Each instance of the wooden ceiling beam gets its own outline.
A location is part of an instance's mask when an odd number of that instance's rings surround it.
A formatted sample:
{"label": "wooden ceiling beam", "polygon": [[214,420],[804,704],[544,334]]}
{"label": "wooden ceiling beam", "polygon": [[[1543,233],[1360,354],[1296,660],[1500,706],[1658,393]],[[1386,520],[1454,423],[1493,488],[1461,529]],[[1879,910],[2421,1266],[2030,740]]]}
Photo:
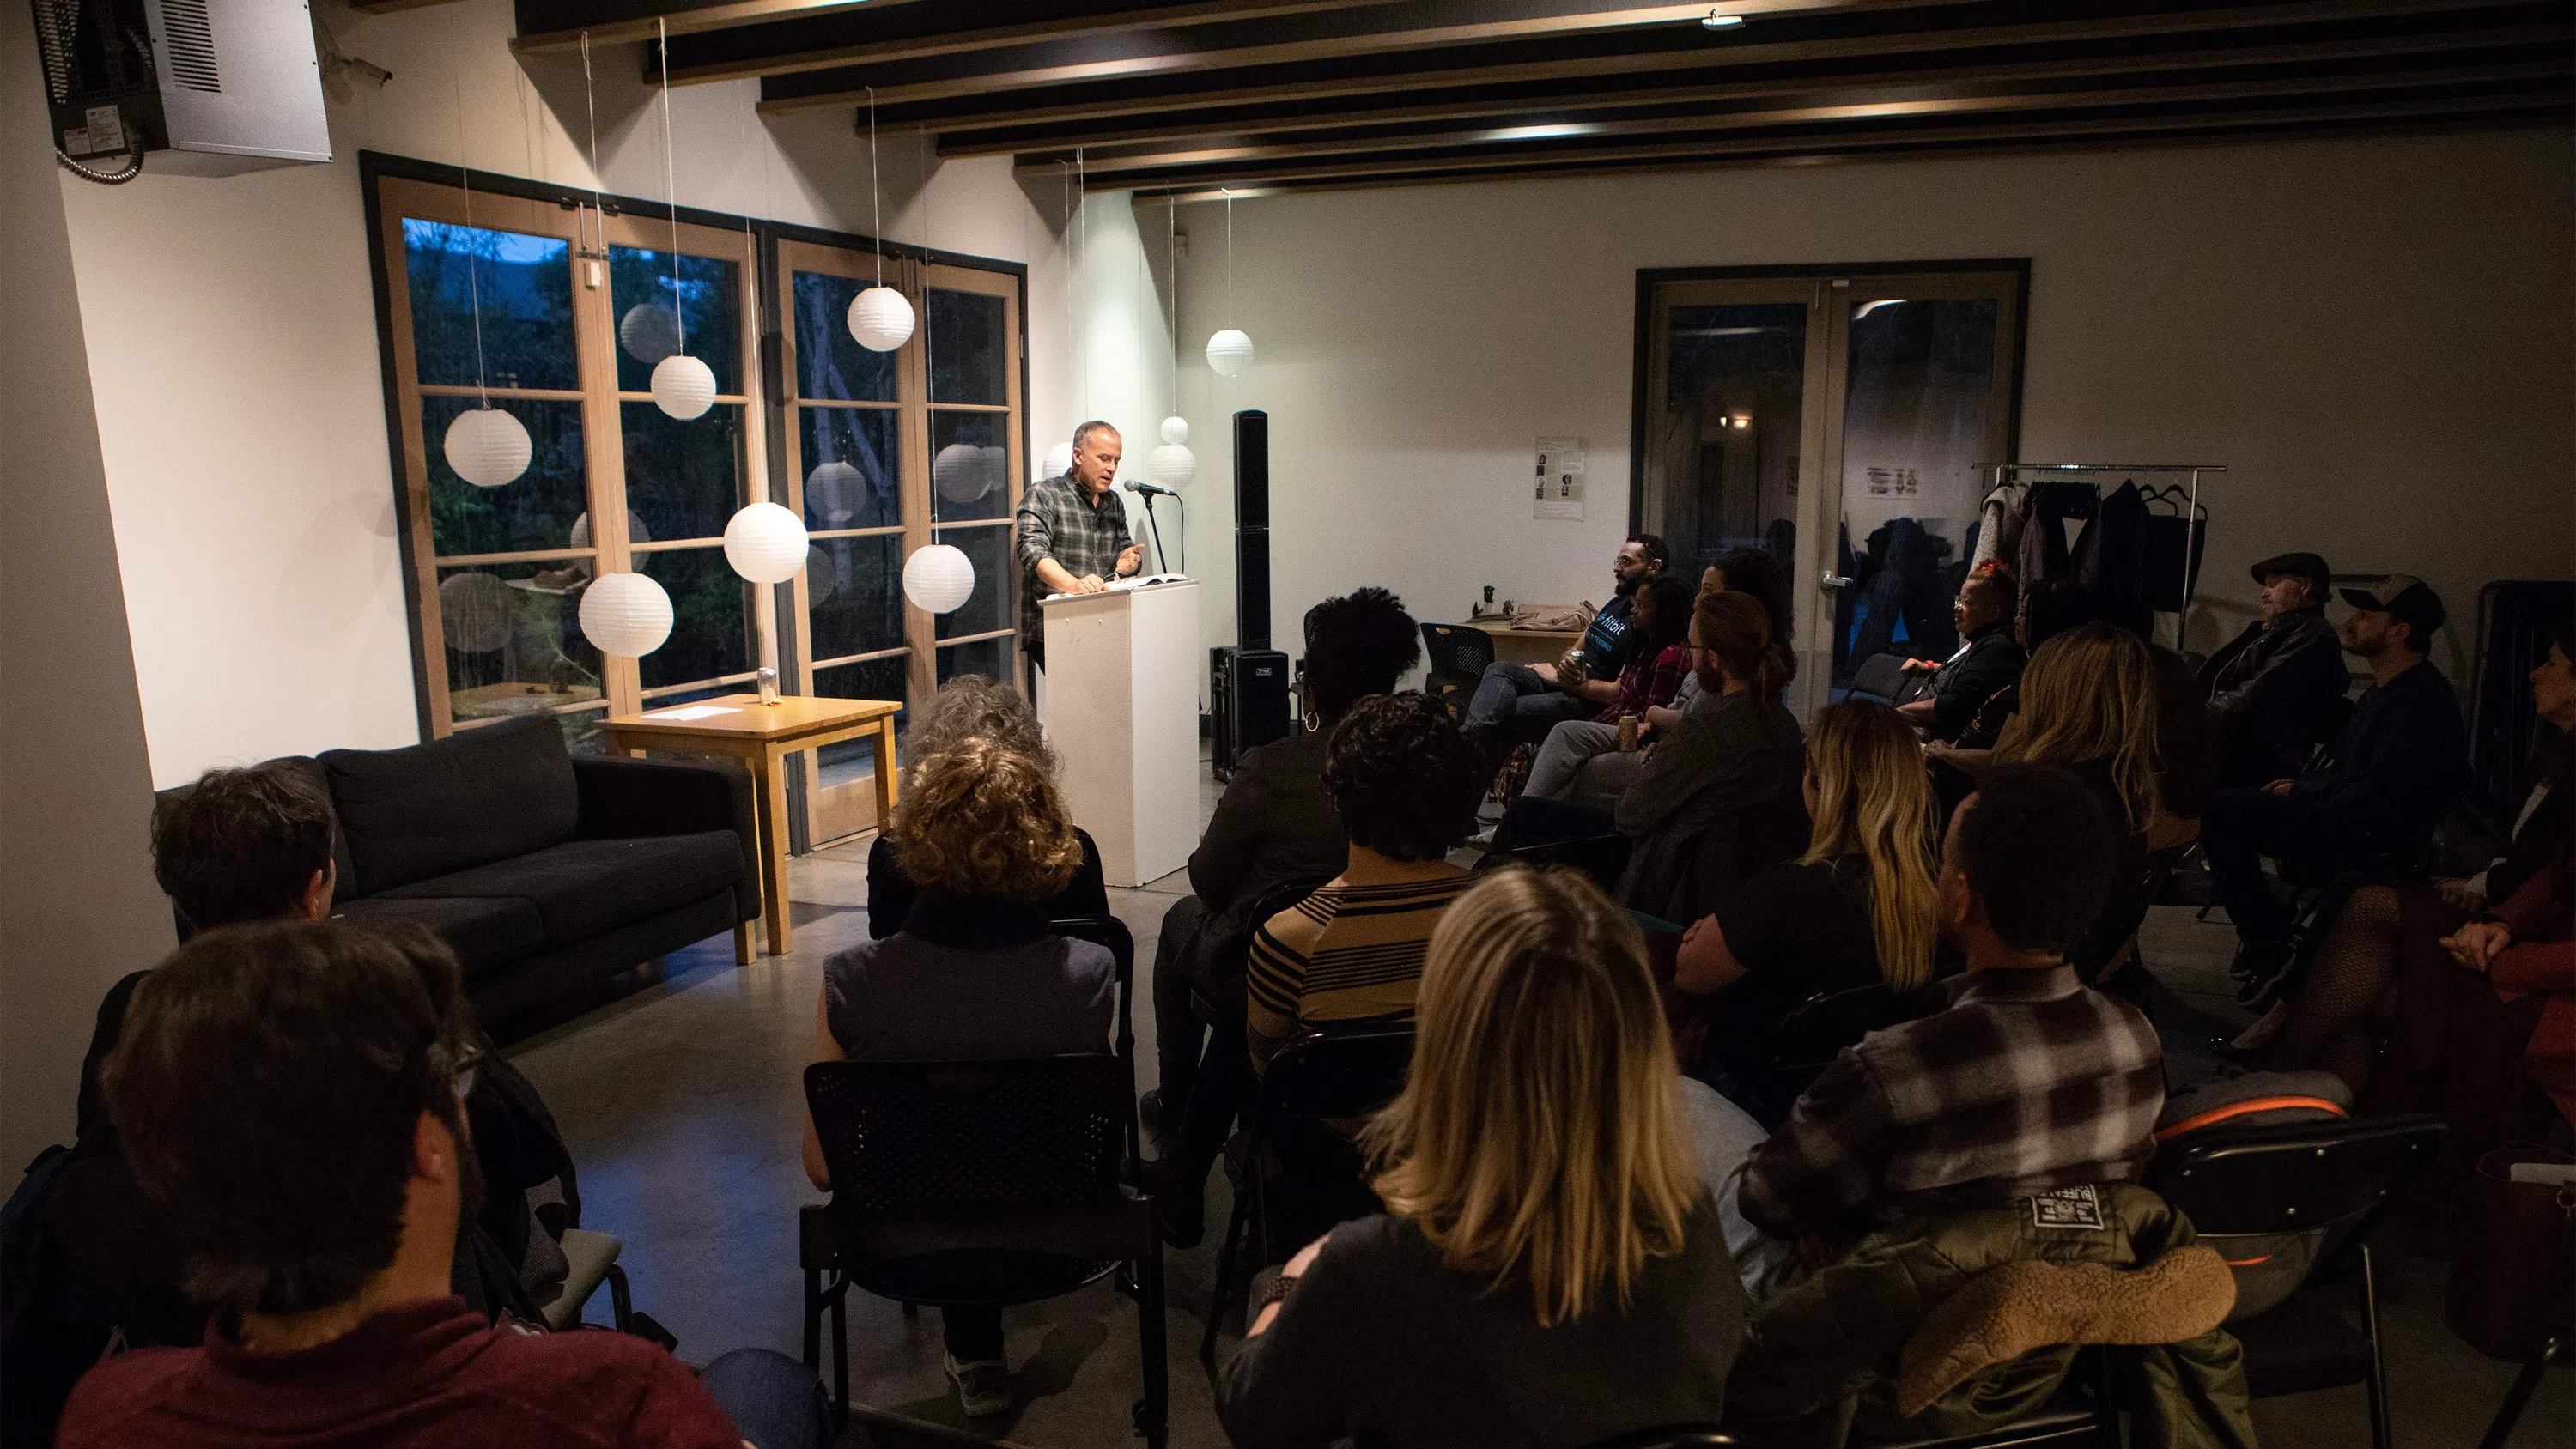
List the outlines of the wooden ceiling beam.
{"label": "wooden ceiling beam", "polygon": [[[2549,80],[2576,87],[2576,76],[2562,56],[2497,64],[2448,66],[2400,73],[2382,72],[2189,84],[2162,82],[2119,87],[2069,87],[2058,90],[1965,94],[1951,85],[1812,86],[1806,94],[1767,97],[1775,104],[1660,117],[1295,140],[1084,152],[1085,175],[1094,186],[1126,185],[1138,176],[1200,168],[1246,167],[1276,161],[1367,154],[1394,156],[1425,150],[1513,153],[1535,142],[1566,141],[1569,149],[1588,148],[1600,138],[1719,133],[1827,123],[2041,112],[2054,113],[2373,92],[2390,94]],[[1022,156],[1019,170],[1050,175],[1073,159],[1068,152]]]}
{"label": "wooden ceiling beam", "polygon": [[1329,67],[1316,64],[1208,71],[1180,68],[1105,83],[1100,77],[947,78],[906,83],[881,74],[836,70],[767,76],[760,109],[770,112],[853,104],[873,85],[882,125],[957,129],[975,125],[1033,124],[1204,107],[1395,94],[1448,87],[1509,85],[1580,78],[1634,77],[1665,71],[1826,61],[2109,40],[2243,33],[2250,40],[2262,31],[2479,10],[2516,10],[2511,0],[2291,0],[2276,4],[2175,9],[2137,0],[2137,8],[2113,15],[2038,22],[1874,31],[1762,42],[1758,27],[1723,33],[1725,38],[1677,50],[1679,30],[1637,35],[1618,47],[1516,42],[1347,59]]}
{"label": "wooden ceiling beam", "polygon": [[2159,143],[2222,131],[2264,133],[2332,126],[2372,126],[2423,121],[2565,120],[2576,104],[2576,91],[2564,87],[2520,93],[2489,90],[2466,95],[2265,110],[2244,109],[2179,116],[2040,120],[1954,126],[1903,121],[1825,135],[1749,136],[1684,140],[1571,153],[1556,151],[1466,157],[1426,156],[1294,164],[1234,177],[1161,177],[1094,169],[1087,178],[1094,189],[1132,189],[1142,198],[1218,199],[1221,185],[1239,199],[1273,190],[1313,186],[1452,179],[1498,179],[1566,171],[1595,172],[1639,166],[1697,166],[1716,162],[1821,160],[2020,143],[2037,140],[2103,142],[2133,140]]}
{"label": "wooden ceiling beam", "polygon": [[1594,89],[1582,84],[1555,93],[1531,85],[1478,88],[1456,100],[1320,111],[1301,104],[1163,112],[1145,116],[939,132],[936,147],[943,158],[1091,148],[1091,153],[1114,158],[1126,147],[1191,138],[1412,125],[1507,117],[1569,119],[1587,112],[1714,103],[1807,92],[1833,85],[1996,84],[2307,63],[2323,65],[2413,56],[2450,55],[2565,46],[2564,26],[2522,25],[2373,37],[2332,42],[2172,51],[2121,49],[2082,58],[1858,71],[1838,76],[1795,74],[1709,84]]}
{"label": "wooden ceiling beam", "polygon": [[515,37],[510,43],[514,52],[525,54],[578,49],[585,33],[594,45],[655,40],[659,23],[672,36],[778,21],[783,17],[834,14],[850,17],[861,11],[873,19],[881,12],[907,11],[930,12],[942,7],[913,0],[651,0],[640,6],[633,0],[515,0]]}

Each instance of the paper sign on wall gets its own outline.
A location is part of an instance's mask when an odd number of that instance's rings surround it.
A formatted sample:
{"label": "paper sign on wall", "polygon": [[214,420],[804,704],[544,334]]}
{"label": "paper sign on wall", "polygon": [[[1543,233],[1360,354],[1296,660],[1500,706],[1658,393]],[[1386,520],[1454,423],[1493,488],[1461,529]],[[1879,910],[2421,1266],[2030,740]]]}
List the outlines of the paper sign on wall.
{"label": "paper sign on wall", "polygon": [[1537,439],[1533,518],[1579,520],[1584,517],[1585,467],[1585,440],[1581,438],[1541,438]]}

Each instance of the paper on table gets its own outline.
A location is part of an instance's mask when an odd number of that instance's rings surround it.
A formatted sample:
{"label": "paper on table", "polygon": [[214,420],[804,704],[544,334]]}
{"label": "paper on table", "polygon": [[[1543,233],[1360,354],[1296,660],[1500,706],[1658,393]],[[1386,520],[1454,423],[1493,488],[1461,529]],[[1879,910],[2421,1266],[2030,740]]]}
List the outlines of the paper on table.
{"label": "paper on table", "polygon": [[648,712],[644,718],[664,721],[685,722],[738,712],[733,708],[709,705],[696,705]]}
{"label": "paper on table", "polygon": [[[1174,582],[1189,581],[1189,576],[1177,573],[1128,577],[1106,582],[1104,592],[1125,592],[1152,585]],[[1050,593],[1043,596],[1043,602],[1082,596],[1068,593]]]}

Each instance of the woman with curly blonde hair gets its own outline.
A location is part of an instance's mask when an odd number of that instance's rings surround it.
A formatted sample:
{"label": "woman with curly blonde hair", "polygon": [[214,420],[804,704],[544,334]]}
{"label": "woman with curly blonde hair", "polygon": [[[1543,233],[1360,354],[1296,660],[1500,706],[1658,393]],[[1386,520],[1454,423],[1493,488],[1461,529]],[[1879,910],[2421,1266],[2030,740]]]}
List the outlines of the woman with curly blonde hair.
{"label": "woman with curly blonde hair", "polygon": [[1579,874],[1514,869],[1491,875],[1447,908],[1432,938],[1418,997],[1416,1050],[1405,1089],[1363,1132],[1387,1213],[1342,1224],[1289,1262],[1275,1300],[1257,1315],[1219,1382],[1219,1417],[1233,1443],[1246,1449],[1306,1449],[1345,1439],[1395,1449],[1543,1449],[1676,1423],[1716,1421],[1746,1318],[1744,1294],[1691,1137],[1694,1125],[1634,920]]}
{"label": "woman with curly blonde hair", "polygon": [[[899,932],[849,946],[825,960],[814,1060],[939,1061],[1011,1060],[1106,1050],[1115,1010],[1115,962],[1105,947],[1054,935],[1044,901],[1066,888],[1084,854],[1046,762],[981,736],[969,736],[922,760],[891,821],[900,867],[921,888]],[[1000,1414],[1011,1406],[998,1308],[946,1308],[947,1368],[969,1416]],[[810,1120],[804,1137],[804,1164],[816,1187],[830,1190],[829,1170]]]}

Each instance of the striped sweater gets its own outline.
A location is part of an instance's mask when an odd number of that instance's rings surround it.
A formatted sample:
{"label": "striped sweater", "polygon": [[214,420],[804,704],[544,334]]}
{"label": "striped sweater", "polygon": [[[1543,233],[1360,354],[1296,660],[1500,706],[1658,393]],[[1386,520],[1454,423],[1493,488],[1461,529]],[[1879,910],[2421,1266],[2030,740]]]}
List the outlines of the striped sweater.
{"label": "striped sweater", "polygon": [[1430,880],[1380,885],[1328,885],[1260,926],[1253,937],[1248,966],[1247,1036],[1254,1066],[1264,1072],[1276,1052],[1298,1033],[1326,1023],[1411,1021],[1429,940],[1444,909],[1474,881],[1470,872],[1451,869]]}

